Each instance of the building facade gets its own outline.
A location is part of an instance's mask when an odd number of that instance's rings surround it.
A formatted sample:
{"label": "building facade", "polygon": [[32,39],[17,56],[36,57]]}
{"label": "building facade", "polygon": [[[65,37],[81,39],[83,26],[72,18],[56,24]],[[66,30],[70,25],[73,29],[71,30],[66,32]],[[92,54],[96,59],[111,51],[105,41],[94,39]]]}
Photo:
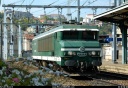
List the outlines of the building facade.
{"label": "building facade", "polygon": [[23,47],[23,51],[31,51],[32,50],[32,46],[31,43],[32,45],[32,40],[34,37],[35,29],[31,27],[28,27],[26,31],[23,32],[23,44],[22,42]]}

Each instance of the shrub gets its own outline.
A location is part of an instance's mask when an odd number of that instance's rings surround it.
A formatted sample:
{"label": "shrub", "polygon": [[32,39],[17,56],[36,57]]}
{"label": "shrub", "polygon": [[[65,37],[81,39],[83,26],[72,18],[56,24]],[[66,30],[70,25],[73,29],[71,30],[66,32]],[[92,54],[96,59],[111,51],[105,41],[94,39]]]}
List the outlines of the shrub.
{"label": "shrub", "polygon": [[0,61],[0,67],[3,68],[1,67],[6,66],[5,62],[1,60]]}

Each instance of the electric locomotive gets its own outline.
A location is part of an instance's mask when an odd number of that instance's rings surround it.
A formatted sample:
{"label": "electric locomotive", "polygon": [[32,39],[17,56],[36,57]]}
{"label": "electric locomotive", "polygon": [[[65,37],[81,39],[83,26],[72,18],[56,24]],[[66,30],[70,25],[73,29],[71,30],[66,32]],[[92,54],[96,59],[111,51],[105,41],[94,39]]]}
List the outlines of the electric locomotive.
{"label": "electric locomotive", "polygon": [[62,24],[60,25],[42,33],[34,37],[34,38],[32,41],[32,57],[39,62],[44,66],[47,66],[47,64],[52,63],[55,68],[57,68],[57,66],[65,68],[81,69],[82,70],[92,69],[93,67],[97,68],[97,66],[101,66],[102,64],[102,50],[101,45],[98,40],[99,35],[99,31],[97,28],[97,26],[90,26],[74,24]]}

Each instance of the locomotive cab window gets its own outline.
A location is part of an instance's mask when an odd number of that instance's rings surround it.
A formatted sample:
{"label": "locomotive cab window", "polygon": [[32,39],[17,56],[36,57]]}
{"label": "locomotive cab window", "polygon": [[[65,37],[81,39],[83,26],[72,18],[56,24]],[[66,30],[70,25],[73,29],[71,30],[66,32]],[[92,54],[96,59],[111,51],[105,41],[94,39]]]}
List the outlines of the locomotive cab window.
{"label": "locomotive cab window", "polygon": [[76,31],[63,31],[62,34],[62,39],[65,40],[71,40],[69,39],[73,40],[77,40],[78,38],[78,33],[80,32]]}
{"label": "locomotive cab window", "polygon": [[97,32],[95,31],[83,31],[82,34],[82,40],[97,40]]}

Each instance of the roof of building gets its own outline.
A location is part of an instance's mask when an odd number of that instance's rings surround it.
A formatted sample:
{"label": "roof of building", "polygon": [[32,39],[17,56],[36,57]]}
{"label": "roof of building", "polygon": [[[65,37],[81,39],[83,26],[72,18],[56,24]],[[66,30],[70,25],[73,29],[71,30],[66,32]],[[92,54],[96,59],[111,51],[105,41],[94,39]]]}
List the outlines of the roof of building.
{"label": "roof of building", "polygon": [[34,38],[34,34],[24,34],[24,37],[29,40],[29,39],[33,39]]}

